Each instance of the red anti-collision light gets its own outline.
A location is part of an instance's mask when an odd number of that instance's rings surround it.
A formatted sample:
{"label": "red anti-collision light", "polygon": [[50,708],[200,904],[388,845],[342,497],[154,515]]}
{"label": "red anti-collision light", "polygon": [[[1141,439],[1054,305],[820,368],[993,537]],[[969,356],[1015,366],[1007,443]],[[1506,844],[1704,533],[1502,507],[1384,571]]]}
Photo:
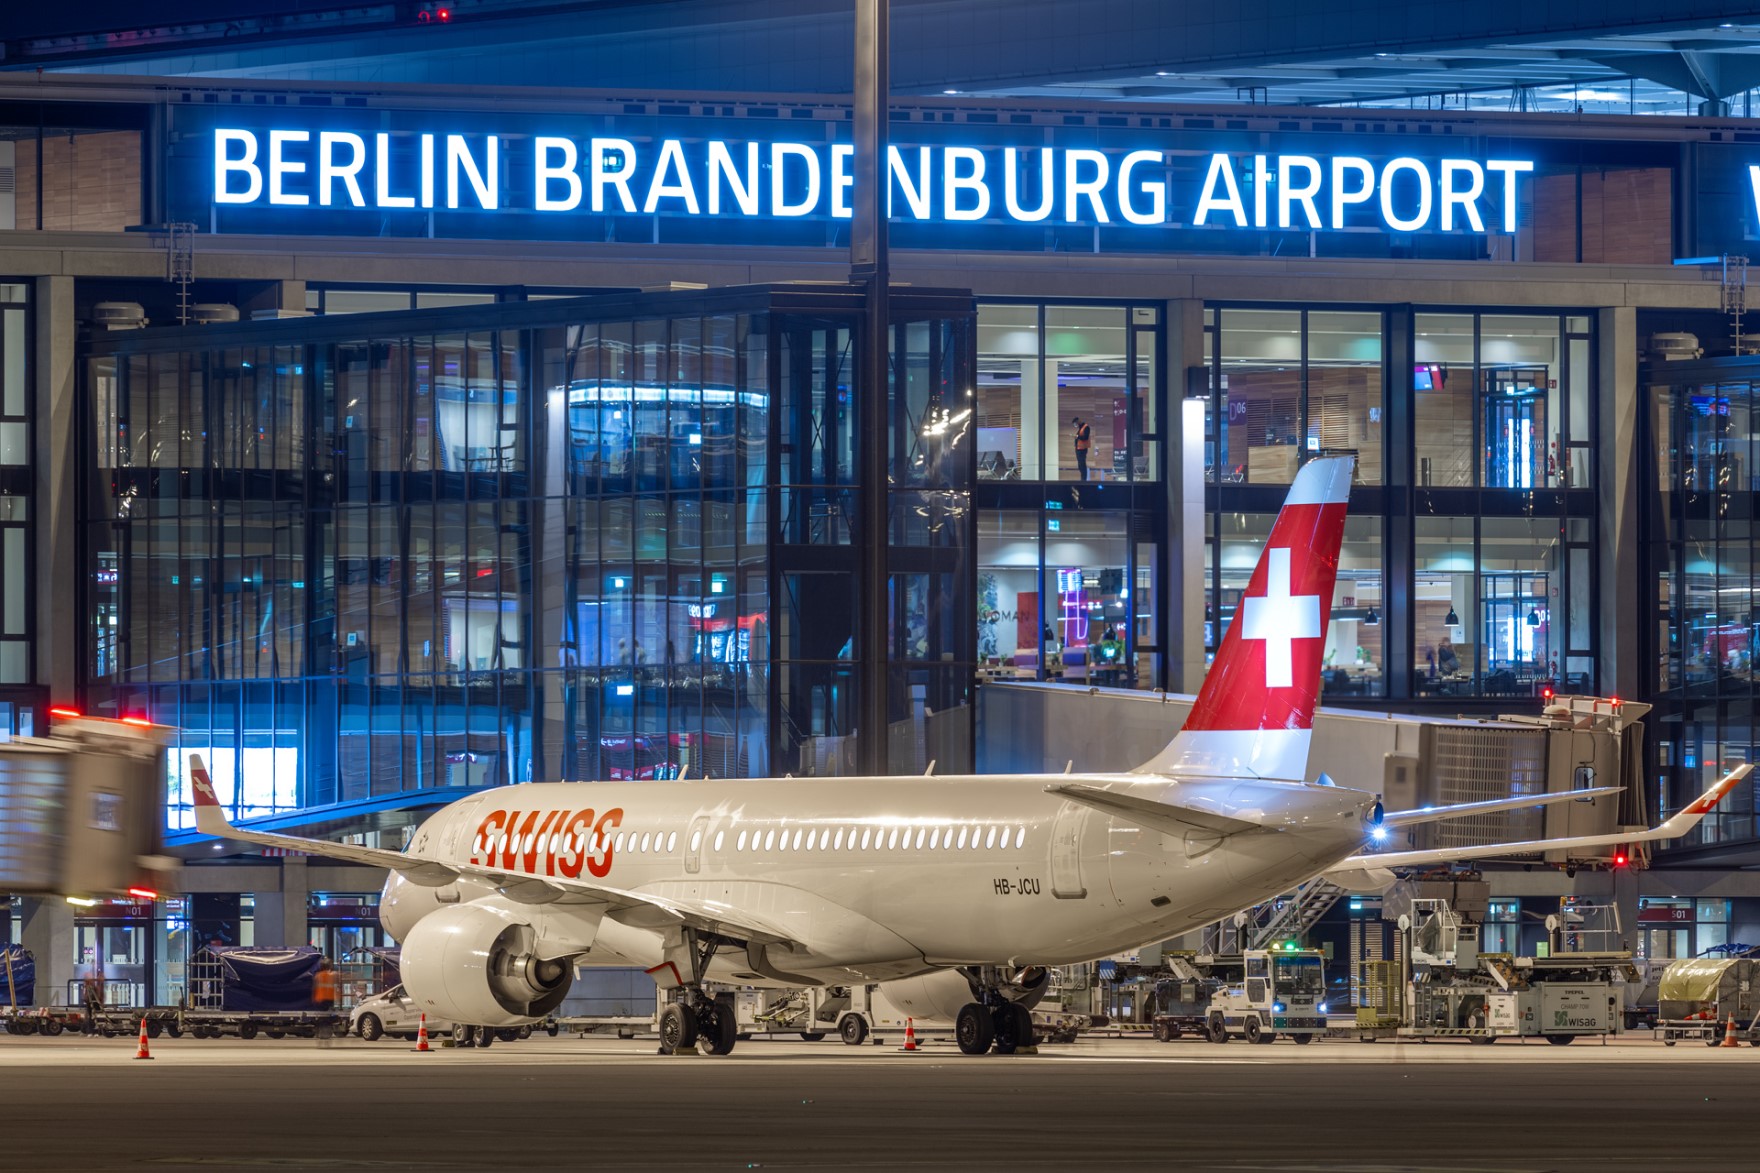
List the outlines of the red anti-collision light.
{"label": "red anti-collision light", "polygon": [[66,707],[51,707],[48,711],[51,716],[66,718],[77,718],[84,715],[78,710]]}
{"label": "red anti-collision light", "polygon": [[157,892],[149,889],[132,887],[126,890],[128,895],[141,899],[156,901],[159,897]]}
{"label": "red anti-collision light", "polygon": [[137,717],[125,717],[121,719],[126,723],[137,726],[149,728],[153,726],[153,722],[145,718]]}

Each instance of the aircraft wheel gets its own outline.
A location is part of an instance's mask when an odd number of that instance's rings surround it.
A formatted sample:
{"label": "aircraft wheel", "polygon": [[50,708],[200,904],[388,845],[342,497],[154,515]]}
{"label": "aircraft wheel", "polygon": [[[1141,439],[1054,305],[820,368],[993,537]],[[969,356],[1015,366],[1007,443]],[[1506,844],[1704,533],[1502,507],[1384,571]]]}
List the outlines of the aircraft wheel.
{"label": "aircraft wheel", "polygon": [[474,1027],[464,1024],[455,1024],[452,1033],[456,1047],[469,1047],[474,1045],[476,1037],[476,1031]]}
{"label": "aircraft wheel", "polygon": [[370,1013],[362,1016],[359,1023],[359,1033],[362,1040],[368,1042],[373,1042],[378,1040],[385,1034],[381,1020],[375,1015]]}
{"label": "aircraft wheel", "polygon": [[1211,1017],[1208,1024],[1208,1038],[1211,1043],[1222,1044],[1229,1042],[1229,1035],[1222,1016],[1218,1014]]}
{"label": "aircraft wheel", "polygon": [[487,1027],[478,1027],[476,1033],[476,1047],[481,1048],[488,1048],[493,1044],[498,1036],[498,1032]]}
{"label": "aircraft wheel", "polygon": [[518,1027],[515,1033],[517,1040],[522,1041],[529,1039],[533,1033],[533,1027],[528,1024]]}
{"label": "aircraft wheel", "polygon": [[1313,1042],[1316,1036],[1312,1034],[1304,1033],[1298,1033],[1291,1036],[1294,1042],[1300,1045],[1304,1045]]}
{"label": "aircraft wheel", "polygon": [[560,1033],[560,1025],[552,1020],[545,1028],[547,1034],[553,1038],[557,1037]]}
{"label": "aircraft wheel", "polygon": [[710,1055],[727,1055],[733,1050],[738,1038],[736,1015],[732,1006],[724,1003],[719,1003],[699,1019],[700,1030]]}
{"label": "aircraft wheel", "polygon": [[671,1052],[677,1052],[695,1045],[698,1035],[697,1017],[690,1007],[677,1003],[670,1003],[662,1010],[659,1022],[660,1043]]}
{"label": "aircraft wheel", "polygon": [[1257,1015],[1246,1018],[1244,1025],[1244,1034],[1247,1042],[1251,1044],[1258,1044],[1264,1041],[1265,1032]]}
{"label": "aircraft wheel", "polygon": [[859,1046],[866,1040],[869,1030],[866,1020],[859,1014],[850,1013],[844,1017],[839,1026],[839,1035],[844,1043],[851,1046]]}
{"label": "aircraft wheel", "polygon": [[996,1013],[997,1027],[996,1050],[1002,1054],[1011,1054],[1020,1048],[1032,1046],[1036,1042],[1030,1009],[1017,1003],[1009,1003]]}
{"label": "aircraft wheel", "polygon": [[962,1053],[969,1055],[979,1055],[987,1053],[995,1039],[995,1025],[990,1012],[979,1003],[968,1003],[961,1008],[956,1019],[956,1041]]}

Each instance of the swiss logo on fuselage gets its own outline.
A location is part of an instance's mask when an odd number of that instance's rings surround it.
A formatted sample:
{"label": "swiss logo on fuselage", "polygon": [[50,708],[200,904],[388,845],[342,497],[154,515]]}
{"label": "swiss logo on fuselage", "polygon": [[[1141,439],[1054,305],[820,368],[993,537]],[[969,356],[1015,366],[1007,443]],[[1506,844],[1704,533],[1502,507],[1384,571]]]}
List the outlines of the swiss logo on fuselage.
{"label": "swiss logo on fuselage", "polygon": [[592,877],[603,878],[610,872],[613,860],[612,834],[621,824],[624,812],[619,806],[596,816],[594,809],[522,812],[501,810],[490,811],[481,821],[473,838],[471,864],[530,874],[579,878],[584,868]]}

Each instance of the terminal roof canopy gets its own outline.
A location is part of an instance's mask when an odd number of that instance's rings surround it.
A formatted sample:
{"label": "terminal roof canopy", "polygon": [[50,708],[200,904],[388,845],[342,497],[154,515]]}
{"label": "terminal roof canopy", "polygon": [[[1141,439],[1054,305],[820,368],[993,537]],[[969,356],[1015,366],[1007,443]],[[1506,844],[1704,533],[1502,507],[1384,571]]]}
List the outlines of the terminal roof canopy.
{"label": "terminal roof canopy", "polygon": [[[1304,105],[1421,100],[1489,108],[1687,113],[1699,101],[1726,101],[1760,85],[1760,17],[1745,3],[1637,1],[1616,18],[1608,9],[1564,0],[1492,0],[1478,4],[1271,0],[1254,13],[1188,0],[1144,6],[1131,0],[895,0],[892,6],[892,81],[896,93]],[[837,94],[850,89],[853,5],[842,0],[785,0],[757,5],[711,0],[685,4],[478,0],[471,4],[344,5],[331,0],[273,4],[260,0],[146,0],[57,7],[15,6],[0,19],[4,66],[153,74],[514,86],[619,88]]]}

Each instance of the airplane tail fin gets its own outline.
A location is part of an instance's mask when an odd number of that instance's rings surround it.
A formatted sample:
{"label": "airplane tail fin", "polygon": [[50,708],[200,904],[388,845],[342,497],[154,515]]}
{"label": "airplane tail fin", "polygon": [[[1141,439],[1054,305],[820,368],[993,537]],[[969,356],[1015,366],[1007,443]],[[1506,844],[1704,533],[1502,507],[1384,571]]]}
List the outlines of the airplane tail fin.
{"label": "airplane tail fin", "polygon": [[1323,650],[1341,548],[1354,456],[1316,458],[1300,468],[1185,725],[1161,753],[1138,769],[1147,772],[1299,781],[1305,775],[1313,713],[1320,693]]}

